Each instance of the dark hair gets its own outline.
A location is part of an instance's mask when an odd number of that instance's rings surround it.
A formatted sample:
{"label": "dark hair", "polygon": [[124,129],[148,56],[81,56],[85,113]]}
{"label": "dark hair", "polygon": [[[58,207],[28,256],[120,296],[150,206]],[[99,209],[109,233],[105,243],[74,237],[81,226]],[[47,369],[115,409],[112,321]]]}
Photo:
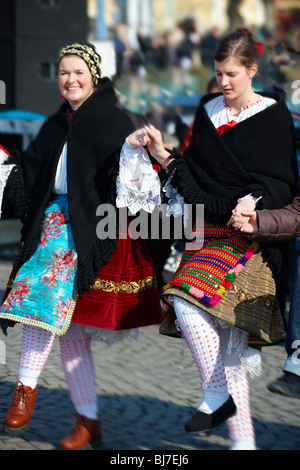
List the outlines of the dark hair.
{"label": "dark hair", "polygon": [[247,68],[251,68],[255,64],[257,64],[259,57],[256,43],[253,38],[252,33],[245,28],[243,29],[239,29],[234,32],[229,34],[221,39],[216,49],[214,59],[218,62],[222,62],[232,57],[236,58]]}

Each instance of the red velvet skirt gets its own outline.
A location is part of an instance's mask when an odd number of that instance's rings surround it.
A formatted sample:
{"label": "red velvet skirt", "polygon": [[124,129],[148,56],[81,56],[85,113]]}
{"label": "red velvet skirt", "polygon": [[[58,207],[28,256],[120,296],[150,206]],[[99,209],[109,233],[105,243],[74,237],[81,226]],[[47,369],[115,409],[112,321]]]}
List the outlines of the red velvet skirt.
{"label": "red velvet skirt", "polygon": [[76,306],[72,318],[72,322],[90,326],[114,330],[130,329],[149,325],[158,324],[162,321],[162,314],[158,288],[153,265],[146,242],[140,239],[134,240],[129,237],[118,240],[118,247],[107,264],[100,271],[90,291],[83,294],[81,298],[76,301]]}

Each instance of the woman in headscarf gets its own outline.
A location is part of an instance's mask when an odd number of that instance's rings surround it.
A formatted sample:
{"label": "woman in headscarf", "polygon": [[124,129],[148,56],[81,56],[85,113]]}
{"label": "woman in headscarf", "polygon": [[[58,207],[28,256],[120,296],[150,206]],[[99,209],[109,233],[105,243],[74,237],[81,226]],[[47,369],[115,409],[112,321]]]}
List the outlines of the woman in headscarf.
{"label": "woman in headscarf", "polygon": [[[141,162],[138,176],[131,174],[121,150],[126,138],[135,128],[125,112],[120,109],[111,81],[107,78],[101,78],[100,57],[92,45],[75,43],[64,47],[58,55],[58,76],[59,88],[64,101],[57,113],[47,119],[36,138],[21,155],[9,155],[2,147],[1,154],[1,193],[10,200],[22,222],[22,244],[0,312],[0,319],[4,330],[15,322],[24,324],[19,374],[11,406],[7,413],[4,426],[7,432],[16,433],[24,431],[30,423],[36,399],[38,378],[50,353],[55,337],[59,337],[62,363],[72,400],[78,415],[78,420],[72,432],[61,443],[62,449],[81,449],[101,438],[93,363],[91,352],[91,339],[98,339],[110,344],[132,335],[138,327],[161,323],[161,310],[154,269],[144,240],[131,238],[127,231],[128,220],[120,218],[120,207],[126,206],[126,192],[132,183],[136,185],[138,196],[139,180],[147,174],[148,187],[145,191],[153,195],[151,209],[160,201],[160,186],[158,177],[149,160]],[[136,212],[140,208],[137,201],[134,208]],[[124,201],[117,205],[118,198]]]}

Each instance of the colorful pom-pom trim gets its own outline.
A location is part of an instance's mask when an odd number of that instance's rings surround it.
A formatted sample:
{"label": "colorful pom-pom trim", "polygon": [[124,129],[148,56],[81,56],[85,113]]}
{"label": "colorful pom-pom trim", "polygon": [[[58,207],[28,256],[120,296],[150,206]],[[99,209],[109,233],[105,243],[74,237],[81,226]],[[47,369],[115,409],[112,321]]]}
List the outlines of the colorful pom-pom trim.
{"label": "colorful pom-pom trim", "polygon": [[226,276],[224,280],[215,294],[211,296],[206,293],[202,290],[200,290],[193,286],[191,286],[176,279],[167,284],[164,288],[164,292],[168,289],[174,287],[179,287],[184,290],[189,292],[190,294],[204,302],[212,306],[217,305],[221,301],[223,296],[225,292],[229,289],[236,279],[237,275],[242,271],[247,262],[253,255],[257,251],[258,247],[258,243],[254,242],[245,253],[241,259],[237,262],[236,266],[228,271]]}

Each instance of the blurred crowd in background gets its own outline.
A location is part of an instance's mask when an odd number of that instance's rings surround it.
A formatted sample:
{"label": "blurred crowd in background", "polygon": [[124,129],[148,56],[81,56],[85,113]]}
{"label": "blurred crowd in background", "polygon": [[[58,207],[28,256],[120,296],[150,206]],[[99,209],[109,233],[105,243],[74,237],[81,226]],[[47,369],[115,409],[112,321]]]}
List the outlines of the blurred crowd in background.
{"label": "blurred crowd in background", "polygon": [[[214,75],[214,53],[215,47],[222,34],[217,28],[213,28],[204,35],[200,35],[195,26],[195,22],[190,18],[179,24],[173,31],[161,35],[145,36],[142,31],[136,31],[136,45],[132,45],[128,38],[126,26],[122,22],[109,30],[110,39],[114,42],[117,60],[116,73],[114,80],[117,89],[120,93],[122,104],[132,111],[140,113],[146,111],[155,114],[170,137],[174,135],[175,116],[179,113],[187,125],[192,119],[194,110],[202,94],[206,93]],[[270,31],[266,26],[259,29],[247,26],[255,36],[257,42],[262,43],[260,62],[260,71],[254,85],[257,91],[277,89],[284,91],[287,101],[296,118],[300,107],[300,27],[287,31],[281,25]]]}

